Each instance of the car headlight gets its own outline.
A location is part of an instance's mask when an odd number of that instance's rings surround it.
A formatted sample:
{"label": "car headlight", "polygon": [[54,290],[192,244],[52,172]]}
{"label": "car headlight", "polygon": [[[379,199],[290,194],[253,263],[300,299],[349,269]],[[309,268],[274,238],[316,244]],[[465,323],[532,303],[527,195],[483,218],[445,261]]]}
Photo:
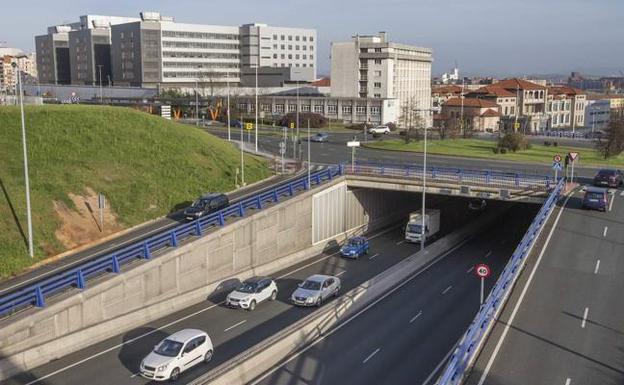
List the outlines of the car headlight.
{"label": "car headlight", "polygon": [[313,303],[314,301],[314,297],[308,297],[306,300],[307,303]]}
{"label": "car headlight", "polygon": [[165,364],[160,366],[157,368],[158,373],[159,372],[161,372],[166,370],[168,366],[168,364]]}

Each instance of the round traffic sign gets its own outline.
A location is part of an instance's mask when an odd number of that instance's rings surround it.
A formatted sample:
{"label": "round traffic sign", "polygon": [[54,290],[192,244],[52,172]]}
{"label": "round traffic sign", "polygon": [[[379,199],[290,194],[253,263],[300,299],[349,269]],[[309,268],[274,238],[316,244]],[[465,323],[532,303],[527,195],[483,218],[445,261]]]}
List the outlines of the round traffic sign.
{"label": "round traffic sign", "polygon": [[488,265],[484,264],[480,264],[476,266],[475,271],[477,276],[481,278],[487,278],[491,273],[491,271]]}
{"label": "round traffic sign", "polygon": [[557,154],[553,157],[553,161],[557,163],[560,163],[562,159],[562,157],[558,154]]}

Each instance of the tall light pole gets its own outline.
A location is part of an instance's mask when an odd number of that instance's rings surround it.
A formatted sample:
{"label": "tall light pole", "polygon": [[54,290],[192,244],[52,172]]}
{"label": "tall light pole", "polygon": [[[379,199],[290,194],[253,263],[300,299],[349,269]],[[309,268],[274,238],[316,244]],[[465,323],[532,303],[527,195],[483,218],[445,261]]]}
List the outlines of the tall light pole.
{"label": "tall light pole", "polygon": [[257,154],[258,150],[258,74],[259,58],[257,64],[256,62],[255,71],[255,151]]}
{"label": "tall light pole", "polygon": [[196,126],[199,126],[199,108],[198,91],[198,87],[199,71],[201,70],[201,66],[197,66],[198,73],[195,79],[195,108],[196,122]]}
{"label": "tall light pole", "polygon": [[241,186],[245,186],[244,167],[244,145],[243,124],[243,118],[241,114],[240,123],[241,121],[240,128],[240,144],[241,154],[240,152],[241,158]]}
{"label": "tall light pole", "polygon": [[310,121],[308,118],[307,123],[308,133],[307,146],[308,168],[307,172],[308,180],[308,188],[312,187],[311,186],[311,160],[310,141]]}
{"label": "tall light pole", "polygon": [[22,138],[24,163],[25,187],[26,194],[27,214],[28,238],[28,249],[29,255],[32,259],[34,257],[33,238],[32,223],[31,208],[30,195],[29,180],[28,163],[27,150],[26,137],[25,122],[23,102],[23,96],[21,78],[20,70],[17,63],[13,62],[12,65],[16,72],[17,80],[19,91],[19,97],[21,117]]}
{"label": "tall light pole", "polygon": [[103,100],[102,81],[102,65],[100,64],[101,65],[97,65],[99,72],[99,79],[100,97],[100,104],[103,104]]}
{"label": "tall light pole", "polygon": [[[427,122],[425,122],[424,127],[424,141],[423,164],[423,175],[422,179],[423,183],[422,197],[421,232],[421,237],[420,250],[424,250],[426,239],[426,184],[427,162]],[[426,109],[416,109],[413,111],[425,111],[432,112],[431,108]]]}
{"label": "tall light pole", "polygon": [[231,131],[230,110],[230,95],[229,76],[229,72],[226,76],[227,88],[227,119],[228,137],[228,141],[231,141]]}
{"label": "tall light pole", "polygon": [[299,79],[297,79],[296,84],[296,137],[297,141],[296,143],[298,158],[301,159],[301,150],[300,142],[299,121],[299,110],[300,106],[299,91]]}

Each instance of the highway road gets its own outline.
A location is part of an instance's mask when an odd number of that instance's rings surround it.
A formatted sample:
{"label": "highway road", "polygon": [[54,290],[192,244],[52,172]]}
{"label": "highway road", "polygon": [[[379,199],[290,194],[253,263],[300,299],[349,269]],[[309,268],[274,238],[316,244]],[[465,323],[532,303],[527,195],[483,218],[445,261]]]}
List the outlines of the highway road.
{"label": "highway road", "polygon": [[502,217],[477,237],[470,240],[429,269],[417,275],[359,316],[342,324],[329,335],[304,351],[291,357],[289,362],[275,369],[253,383],[262,385],[379,384],[397,385],[432,384],[453,347],[469,325],[478,309],[480,281],[475,275],[474,266],[479,263],[486,263],[492,268],[493,274],[487,281],[486,290],[490,290],[523,235],[536,212],[516,206],[507,217]]}
{"label": "highway road", "polygon": [[[174,211],[170,215],[136,227],[120,235],[98,244],[73,253],[63,258],[41,266],[18,276],[0,281],[0,295],[16,290],[23,286],[77,265],[110,253],[164,231],[174,227],[183,222],[182,211]],[[283,183],[292,178],[292,176],[276,176],[247,187],[227,194],[233,203],[247,196]]]}
{"label": "highway road", "polygon": [[554,226],[546,230],[551,233],[548,239],[536,248],[513,293],[474,368],[466,384],[479,385],[547,384],[552,385],[604,385],[624,383],[624,259],[624,191],[618,190],[611,198],[607,213],[580,211],[582,193],[576,192],[567,202]]}
{"label": "highway road", "polygon": [[[182,375],[180,383],[184,383],[232,357],[308,314],[314,309],[294,308],[288,301],[289,296],[299,282],[311,274],[322,273],[338,275],[343,280],[343,293],[369,279],[417,251],[419,246],[402,243],[404,221],[395,226],[371,235],[371,253],[369,257],[355,261],[342,259],[334,253],[326,253],[277,273],[275,277],[280,291],[277,301],[262,304],[253,312],[225,308],[222,303],[224,294],[217,295],[204,302],[87,348],[8,380],[4,383],[13,385],[18,384],[143,384],[149,382],[136,375],[140,361],[154,345],[168,334],[184,328],[200,328],[209,332],[215,345],[215,356],[211,365],[202,365]],[[446,197],[431,197],[427,205],[442,208],[442,232],[447,233],[467,222],[476,214],[468,211],[465,200],[450,200]],[[528,224],[537,207],[530,205],[531,211],[524,208],[513,210],[515,214],[507,216],[505,220]],[[437,270],[440,278],[452,277],[453,272]],[[503,203],[493,202],[490,206],[490,210],[497,210]],[[514,247],[517,239],[508,238],[509,247]],[[481,254],[481,249],[475,249],[473,254]],[[464,319],[472,318],[472,308],[470,313]],[[490,238],[489,234],[484,233],[483,238]]]}

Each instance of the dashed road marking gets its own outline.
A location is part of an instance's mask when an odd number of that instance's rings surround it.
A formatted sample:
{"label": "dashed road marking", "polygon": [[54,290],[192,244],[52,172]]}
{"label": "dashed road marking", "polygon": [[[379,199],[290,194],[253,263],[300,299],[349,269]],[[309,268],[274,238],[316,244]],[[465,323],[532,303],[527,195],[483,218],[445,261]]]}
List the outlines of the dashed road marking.
{"label": "dashed road marking", "polygon": [[586,307],[584,311],[583,317],[581,325],[581,328],[585,328],[586,323],[589,309]]}
{"label": "dashed road marking", "polygon": [[345,272],[346,274],[346,270],[344,270],[336,274],[336,276],[340,276],[344,274]]}
{"label": "dashed road marking", "polygon": [[606,237],[608,229],[608,226],[605,226],[603,233],[603,237]]}
{"label": "dashed road marking", "polygon": [[444,295],[449,291],[452,289],[452,285],[448,286],[442,293],[442,295]]}
{"label": "dashed road marking", "polygon": [[466,273],[470,273],[474,270],[474,266],[471,266],[466,272]]}
{"label": "dashed road marking", "polygon": [[571,379],[569,378],[567,378],[565,382],[565,385],[570,385],[571,383]]}
{"label": "dashed road marking", "polygon": [[377,253],[373,255],[368,258],[370,260],[371,260],[375,258],[381,254]]}
{"label": "dashed road marking", "polygon": [[422,310],[420,310],[415,316],[411,318],[409,322],[410,324],[412,323],[422,315]]}
{"label": "dashed road marking", "polygon": [[598,259],[596,263],[595,270],[594,269],[594,274],[597,274],[599,270],[600,264],[600,259]]}
{"label": "dashed road marking", "polygon": [[245,321],[247,320],[243,320],[225,329],[224,332],[228,332],[228,331],[233,329],[247,322]]}
{"label": "dashed road marking", "polygon": [[361,362],[364,364],[368,361],[380,351],[380,348],[378,348],[374,351]]}

